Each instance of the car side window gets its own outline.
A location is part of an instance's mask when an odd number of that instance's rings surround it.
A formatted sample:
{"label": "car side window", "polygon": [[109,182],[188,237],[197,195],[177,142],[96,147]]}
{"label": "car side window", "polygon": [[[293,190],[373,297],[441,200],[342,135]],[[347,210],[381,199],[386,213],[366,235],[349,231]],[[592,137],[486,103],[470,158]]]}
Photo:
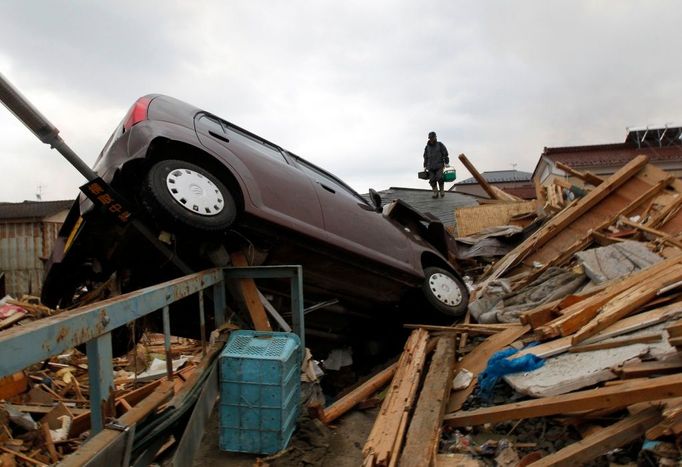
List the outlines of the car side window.
{"label": "car side window", "polygon": [[304,173],[315,181],[321,184],[327,190],[332,190],[336,193],[350,197],[362,204],[367,204],[365,200],[359,195],[337,179],[331,175],[325,172],[297,156],[295,159],[298,166],[302,169]]}
{"label": "car side window", "polygon": [[209,135],[219,139],[228,143],[234,141],[246,145],[264,155],[284,163],[288,163],[280,150],[275,146],[265,141],[259,139],[244,132],[228,123],[205,115],[200,119],[200,123],[208,130]]}
{"label": "car side window", "polygon": [[234,127],[228,125],[225,131],[228,138],[234,141],[238,141],[267,156],[282,162],[286,163],[286,160],[284,156],[277,147],[266,142],[256,139]]}

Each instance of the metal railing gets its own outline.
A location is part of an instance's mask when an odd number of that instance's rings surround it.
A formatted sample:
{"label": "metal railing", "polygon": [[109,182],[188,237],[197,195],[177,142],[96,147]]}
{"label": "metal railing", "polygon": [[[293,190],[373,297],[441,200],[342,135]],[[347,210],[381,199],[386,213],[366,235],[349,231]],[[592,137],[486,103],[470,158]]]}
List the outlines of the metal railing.
{"label": "metal railing", "polygon": [[[170,350],[170,319],[169,306],[173,303],[195,294],[199,296],[198,315],[202,331],[202,349],[206,346],[204,303],[203,297],[207,290],[212,295],[216,328],[225,323],[226,299],[225,281],[230,279],[247,278],[287,278],[291,280],[291,296],[292,326],[304,345],[304,320],[301,266],[259,266],[261,267],[217,268],[199,272],[89,305],[66,311],[54,316],[35,321],[23,326],[16,326],[0,333],[0,377],[10,375],[81,344],[86,344],[90,390],[91,436],[103,430],[106,414],[113,414],[113,373],[111,332],[115,329],[162,309],[164,335],[168,361]],[[167,369],[169,377],[173,374],[170,360]]]}

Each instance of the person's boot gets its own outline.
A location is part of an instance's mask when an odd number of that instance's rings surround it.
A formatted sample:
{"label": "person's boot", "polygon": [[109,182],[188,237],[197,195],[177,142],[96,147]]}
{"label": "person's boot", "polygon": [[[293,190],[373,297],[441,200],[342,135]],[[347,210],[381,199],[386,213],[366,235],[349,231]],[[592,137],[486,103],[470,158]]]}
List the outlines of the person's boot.
{"label": "person's boot", "polygon": [[433,186],[432,189],[433,193],[432,198],[434,199],[438,198],[438,190],[436,186]]}
{"label": "person's boot", "polygon": [[440,188],[440,197],[443,198],[444,196],[444,183],[441,183],[439,184]]}

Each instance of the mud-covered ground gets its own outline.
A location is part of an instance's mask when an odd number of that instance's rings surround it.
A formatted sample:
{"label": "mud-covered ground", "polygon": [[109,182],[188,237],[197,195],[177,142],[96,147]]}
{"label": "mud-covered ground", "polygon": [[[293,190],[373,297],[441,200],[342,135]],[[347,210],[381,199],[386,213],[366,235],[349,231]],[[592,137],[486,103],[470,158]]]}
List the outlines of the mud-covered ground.
{"label": "mud-covered ground", "polygon": [[[305,416],[300,419],[296,431],[288,448],[282,456],[264,462],[271,467],[307,466],[354,467],[362,464],[362,448],[370,432],[378,409],[367,411],[352,411],[334,423],[332,427],[327,427],[317,420],[312,420]],[[219,434],[217,413],[214,413],[207,427],[199,450],[194,461],[194,467],[206,466],[217,467],[225,466],[236,467],[252,467],[260,456],[247,454],[229,453],[220,451],[218,446]]]}

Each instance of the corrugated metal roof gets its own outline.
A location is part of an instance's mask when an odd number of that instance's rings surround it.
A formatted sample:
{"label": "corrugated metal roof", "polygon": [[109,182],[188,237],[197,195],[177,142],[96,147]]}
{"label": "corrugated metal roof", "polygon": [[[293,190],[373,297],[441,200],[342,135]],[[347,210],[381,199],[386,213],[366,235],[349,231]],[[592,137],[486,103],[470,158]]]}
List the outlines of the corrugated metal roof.
{"label": "corrugated metal roof", "polygon": [[[445,198],[432,199],[432,191],[429,189],[423,189],[396,187],[390,187],[389,189],[378,192],[382,199],[382,203],[386,204],[397,199],[400,199],[423,213],[429,213],[435,216],[442,221],[444,225],[451,226],[455,224],[454,213],[455,207],[472,206],[477,205],[476,197],[449,191],[445,191]],[[363,195],[368,199],[368,195]]]}
{"label": "corrugated metal roof", "polygon": [[[487,182],[492,183],[517,182],[526,182],[531,180],[532,173],[516,170],[502,170],[498,171],[486,171],[481,174]],[[476,184],[478,183],[475,178],[471,177],[456,183],[453,185],[465,185]]]}
{"label": "corrugated metal roof", "polygon": [[75,200],[57,200],[55,201],[25,201],[18,203],[0,202],[0,221],[5,220],[32,219],[40,219],[51,216],[65,210],[68,210],[73,204]]}

